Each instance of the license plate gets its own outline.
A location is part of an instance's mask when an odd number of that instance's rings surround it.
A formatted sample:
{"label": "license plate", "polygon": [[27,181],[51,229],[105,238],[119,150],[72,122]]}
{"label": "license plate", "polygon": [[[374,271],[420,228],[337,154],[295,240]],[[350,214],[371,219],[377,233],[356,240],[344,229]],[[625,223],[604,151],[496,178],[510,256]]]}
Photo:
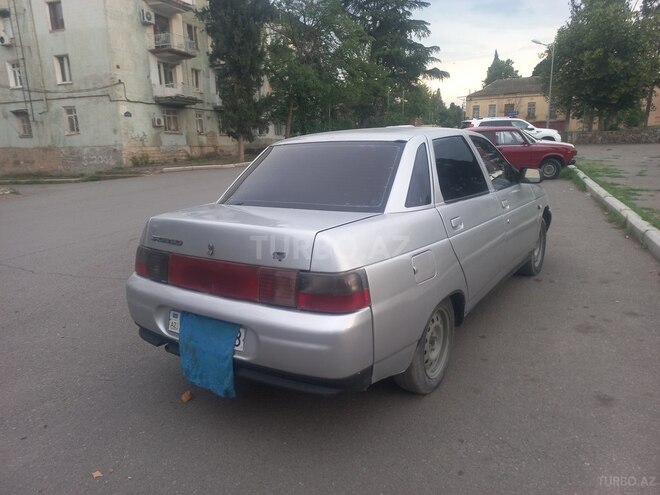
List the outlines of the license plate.
{"label": "license plate", "polygon": [[[178,335],[180,330],[181,312],[173,310],[171,310],[169,315],[168,330],[170,332]],[[236,351],[243,352],[245,349],[245,329],[240,326],[236,339],[234,349]]]}

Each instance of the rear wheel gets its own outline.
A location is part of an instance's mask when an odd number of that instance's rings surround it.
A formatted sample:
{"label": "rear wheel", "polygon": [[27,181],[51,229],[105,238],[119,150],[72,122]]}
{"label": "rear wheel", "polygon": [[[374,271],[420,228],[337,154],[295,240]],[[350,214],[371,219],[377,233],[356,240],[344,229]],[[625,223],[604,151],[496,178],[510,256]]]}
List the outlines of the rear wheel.
{"label": "rear wheel", "polygon": [[544,179],[555,179],[560,175],[562,166],[560,162],[556,159],[552,158],[547,158],[542,162],[541,167],[541,173]]}
{"label": "rear wheel", "polygon": [[427,324],[415,350],[412,362],[406,371],[399,375],[395,376],[395,380],[398,385],[407,391],[419,394],[428,394],[437,388],[441,382],[449,362],[450,350],[453,342],[454,330],[454,311],[451,303],[447,298],[436,307]]}
{"label": "rear wheel", "polygon": [[535,276],[541,272],[544,260],[546,247],[546,235],[547,229],[545,220],[542,219],[538,238],[535,247],[530,256],[529,260],[519,269],[518,273],[527,276]]}

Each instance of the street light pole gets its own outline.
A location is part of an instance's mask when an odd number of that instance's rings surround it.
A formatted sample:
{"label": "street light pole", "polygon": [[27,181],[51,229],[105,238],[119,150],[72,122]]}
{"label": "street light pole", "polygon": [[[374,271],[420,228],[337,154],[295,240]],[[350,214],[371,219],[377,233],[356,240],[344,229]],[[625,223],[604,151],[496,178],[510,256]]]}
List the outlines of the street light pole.
{"label": "street light pole", "polygon": [[549,105],[546,124],[546,127],[549,128],[550,116],[552,105],[552,88],[554,65],[555,47],[555,43],[547,44],[533,38],[532,42],[546,47],[551,48],[551,66],[549,86],[549,91],[548,95]]}

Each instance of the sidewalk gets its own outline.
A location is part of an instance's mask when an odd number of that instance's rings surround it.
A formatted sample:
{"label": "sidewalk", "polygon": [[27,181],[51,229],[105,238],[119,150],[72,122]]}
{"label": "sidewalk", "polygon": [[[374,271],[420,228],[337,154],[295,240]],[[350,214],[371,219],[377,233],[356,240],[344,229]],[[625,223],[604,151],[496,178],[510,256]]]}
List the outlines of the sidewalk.
{"label": "sidewalk", "polygon": [[[578,146],[578,166],[581,161],[594,161],[601,162],[605,171],[600,177],[611,183],[633,189],[637,195],[632,201],[637,206],[660,211],[660,144],[640,144],[636,145],[586,145]],[[578,174],[585,183],[587,190],[598,203],[621,218],[626,228],[656,259],[660,260],[660,231],[644,220],[626,205],[614,197],[585,174],[578,170]]]}
{"label": "sidewalk", "polygon": [[577,145],[578,153],[578,160],[600,161],[605,165],[619,172],[612,177],[607,178],[608,182],[621,184],[635,189],[641,195],[634,200],[637,206],[651,208],[660,211],[660,144],[635,144],[631,145],[619,144],[605,144],[603,145]]}

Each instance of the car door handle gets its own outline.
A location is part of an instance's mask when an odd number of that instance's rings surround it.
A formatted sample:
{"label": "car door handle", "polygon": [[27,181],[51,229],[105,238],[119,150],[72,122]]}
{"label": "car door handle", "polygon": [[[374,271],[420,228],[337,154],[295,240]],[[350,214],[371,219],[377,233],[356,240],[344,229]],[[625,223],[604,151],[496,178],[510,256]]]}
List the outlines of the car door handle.
{"label": "car door handle", "polygon": [[463,227],[463,223],[461,217],[455,217],[450,220],[451,226],[456,230],[462,229]]}
{"label": "car door handle", "polygon": [[504,209],[508,209],[510,208],[508,200],[503,200],[502,199],[501,204]]}

